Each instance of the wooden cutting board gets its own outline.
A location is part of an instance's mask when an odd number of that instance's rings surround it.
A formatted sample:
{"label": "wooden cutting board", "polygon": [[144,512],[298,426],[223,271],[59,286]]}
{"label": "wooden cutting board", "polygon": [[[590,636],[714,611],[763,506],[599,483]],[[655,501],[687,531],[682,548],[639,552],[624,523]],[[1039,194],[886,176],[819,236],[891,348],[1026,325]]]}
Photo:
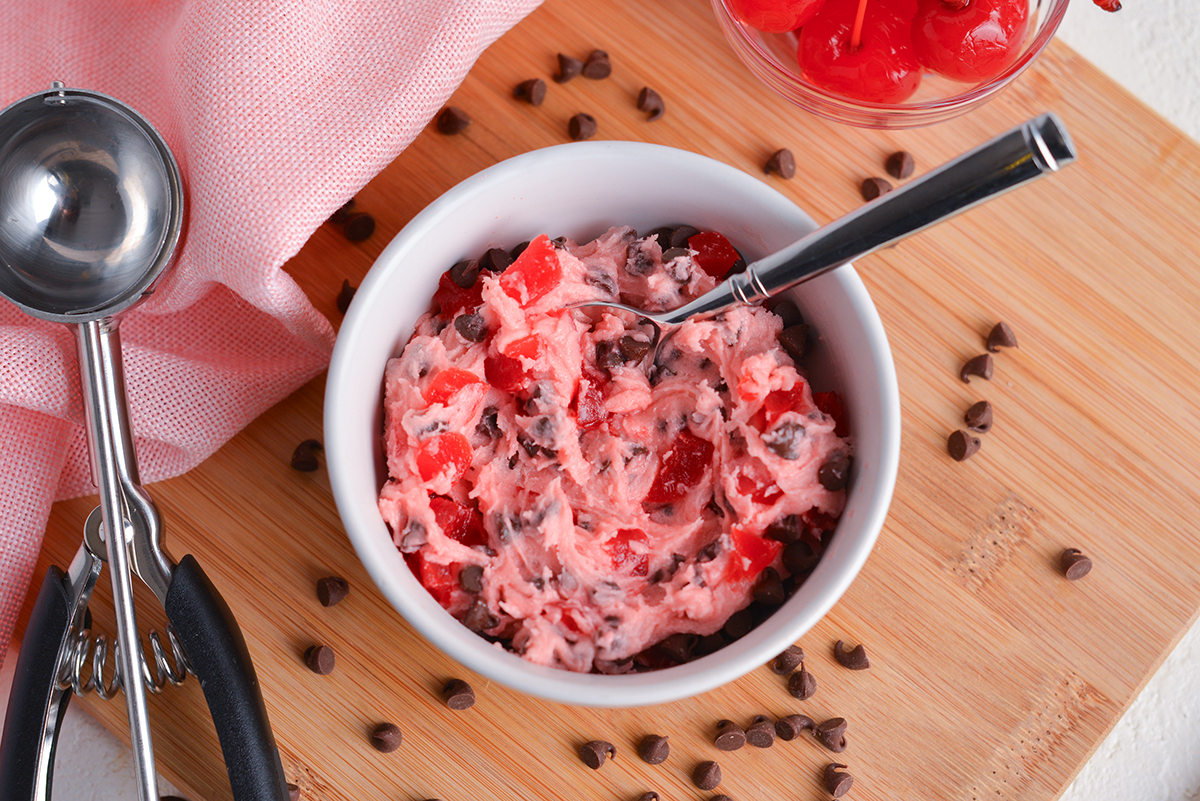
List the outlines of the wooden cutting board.
{"label": "wooden cutting board", "polygon": [[[450,138],[429,129],[357,197],[380,223],[374,237],[357,246],[324,225],[287,267],[319,308],[338,322],[335,299],[344,278],[357,285],[385,243],[416,213],[454,183],[509,156],[567,140],[567,118],[582,110],[598,118],[598,137],[664,143],[709,155],[760,176],[822,222],[858,207],[860,180],[881,173],[886,155],[907,148],[925,170],[1048,108],[1062,115],[1082,154],[1076,166],[857,264],[883,318],[895,354],[903,406],[903,451],[894,503],[875,552],[841,603],[801,641],[820,688],[810,701],[796,702],[767,667],[705,696],[648,709],[589,710],[535,700],[472,675],[432,648],[393,612],[370,582],[342,530],[323,470],[301,474],[288,467],[292,448],[304,438],[321,438],[323,376],[275,407],[190,474],[150,487],[166,518],[170,553],[195,553],[231,604],[248,639],[288,775],[308,799],[633,799],[652,789],[666,799],[707,798],[688,779],[696,762],[717,758],[725,771],[720,790],[736,799],[828,797],[819,781],[825,764],[843,761],[855,778],[851,799],[1051,799],[1060,793],[1200,610],[1199,376],[1192,343],[1199,328],[1200,148],[1058,42],[1002,97],[963,119],[911,132],[864,131],[830,124],[789,106],[757,84],[727,49],[705,0],[548,0],[482,56],[452,101],[475,118],[467,132]],[[161,771],[196,800],[229,797],[218,745],[195,679],[151,699],[156,753]],[[724,754],[711,744],[716,721],[795,712],[849,719],[849,749],[835,757],[810,739]],[[557,51],[584,57],[593,47],[609,51],[615,68],[609,80],[554,84],[540,108],[512,99],[517,82],[555,74]],[[56,504],[39,568],[69,562],[93,498]],[[979,398],[993,402],[997,422],[974,459],[956,464],[946,454],[946,437]],[[994,380],[962,383],[957,372],[998,319],[1013,325],[1021,347],[998,354]],[[446,709],[437,690],[452,675],[474,683],[479,702],[463,713]],[[619,759],[593,773],[576,756],[577,745],[592,738],[616,743]],[[1079,547],[1096,562],[1084,581],[1066,582],[1056,564],[1063,547]],[[319,606],[313,584],[327,573],[347,577],[352,595],[335,608]],[[669,735],[672,757],[660,766],[645,765],[633,752],[642,734]],[[849,672],[831,659],[835,639],[867,646],[871,669]],[[301,653],[318,641],[336,649],[337,669],[324,678],[305,669]],[[372,750],[368,733],[385,719],[401,725],[405,743],[391,755]],[[761,164],[781,146],[795,151],[799,171],[791,181],[763,174]],[[634,104],[643,85],[665,98],[667,116],[648,123]],[[77,700],[124,737],[124,704]],[[99,631],[115,631],[105,583],[92,604]],[[147,591],[137,597],[145,627],[164,624]]]}

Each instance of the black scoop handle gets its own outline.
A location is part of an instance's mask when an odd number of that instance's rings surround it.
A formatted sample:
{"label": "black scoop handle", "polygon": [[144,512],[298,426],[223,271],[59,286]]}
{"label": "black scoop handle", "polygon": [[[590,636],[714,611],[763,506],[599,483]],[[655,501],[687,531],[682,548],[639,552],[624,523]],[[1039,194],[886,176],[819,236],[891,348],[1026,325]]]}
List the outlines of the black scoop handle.
{"label": "black scoop handle", "polygon": [[166,614],[202,687],[220,742],[235,801],[287,801],[288,792],[282,765],[256,675],[245,641],[231,611],[193,556],[183,558],[173,572],[165,604]]}

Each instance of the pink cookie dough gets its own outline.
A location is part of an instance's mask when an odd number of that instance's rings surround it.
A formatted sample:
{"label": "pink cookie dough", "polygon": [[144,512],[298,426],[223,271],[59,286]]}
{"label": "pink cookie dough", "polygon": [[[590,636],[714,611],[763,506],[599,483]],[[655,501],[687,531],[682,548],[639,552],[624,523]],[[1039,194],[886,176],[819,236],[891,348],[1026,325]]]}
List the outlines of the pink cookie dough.
{"label": "pink cookie dough", "polygon": [[[470,287],[471,270],[444,274],[431,311],[420,318],[404,352],[386,365],[384,435],[389,479],[380,492],[379,509],[413,572],[436,600],[468,627],[532,662],[576,671],[625,672],[669,665],[663,642],[714,648],[738,634],[722,631],[731,617],[761,600],[765,582],[792,590],[804,577],[786,568],[785,542],[803,540],[818,554],[844,507],[844,476],[852,448],[828,404],[818,405],[806,379],[778,340],[783,322],[762,306],[740,306],[710,320],[687,322],[666,344],[656,368],[648,351],[649,330],[630,315],[604,308],[567,309],[579,301],[608,299],[651,310],[676,307],[712,288],[717,280],[700,269],[690,248],[663,249],[658,238],[617,226],[586,245],[538,236],[502,274],[483,271]],[[829,479],[831,465],[843,478]]]}

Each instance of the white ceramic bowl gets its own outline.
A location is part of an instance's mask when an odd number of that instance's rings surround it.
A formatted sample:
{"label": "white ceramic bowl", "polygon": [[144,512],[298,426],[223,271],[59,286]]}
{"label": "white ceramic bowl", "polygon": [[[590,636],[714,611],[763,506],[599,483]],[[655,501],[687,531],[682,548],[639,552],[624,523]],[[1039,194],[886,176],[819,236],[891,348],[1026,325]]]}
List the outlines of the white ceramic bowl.
{"label": "white ceramic bowl", "polygon": [[678,149],[633,142],[589,142],[560,145],[521,155],[487,169],[454,187],[416,216],[382,252],[357,291],[339,333],[328,376],[324,428],[327,463],[337,508],[359,557],[386,598],[412,626],[436,646],[472,670],[502,684],[544,698],[583,706],[624,707],[663,703],[714,689],[771,660],[818,622],[842,595],[866,561],[884,522],[897,474],[900,434],[899,398],[893,361],[879,317],[857,273],[848,265],[794,289],[792,295],[820,337],[807,362],[814,389],[841,392],[856,448],[845,509],[836,534],[815,571],[780,609],[746,636],[716,652],[675,668],[627,675],[584,674],[534,665],[487,642],[454,619],[427,593],[407,567],[376,507],[377,494],[386,477],[382,452],[381,382],[387,360],[401,351],[418,316],[427,309],[440,275],[461,258],[478,256],[491,247],[509,248],[542,232],[586,242],[614,225],[631,225],[640,231],[681,223],[723,232],[750,261],[792,242],[815,227],[813,221],[786,198],[757,178],[720,162]]}

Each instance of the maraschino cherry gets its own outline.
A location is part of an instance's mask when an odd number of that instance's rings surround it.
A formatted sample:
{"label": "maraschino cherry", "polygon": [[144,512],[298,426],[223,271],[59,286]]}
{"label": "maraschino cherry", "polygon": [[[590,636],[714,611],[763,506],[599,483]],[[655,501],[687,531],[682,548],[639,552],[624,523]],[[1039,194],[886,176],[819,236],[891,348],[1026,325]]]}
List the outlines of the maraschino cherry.
{"label": "maraschino cherry", "polygon": [[769,33],[784,33],[796,30],[808,22],[820,9],[827,0],[729,0],[729,6],[735,16],[747,25],[761,31]]}
{"label": "maraschino cherry", "polygon": [[876,103],[902,103],[914,93],[921,81],[922,67],[917,58],[911,41],[913,0],[826,0],[820,11],[801,31],[798,56],[804,78],[813,84],[843,96]]}
{"label": "maraschino cherry", "polygon": [[912,43],[921,64],[927,69],[955,80],[974,83],[994,77],[1015,61],[1021,51],[1029,25],[1028,4],[1023,0],[918,0],[918,10],[912,26]]}

